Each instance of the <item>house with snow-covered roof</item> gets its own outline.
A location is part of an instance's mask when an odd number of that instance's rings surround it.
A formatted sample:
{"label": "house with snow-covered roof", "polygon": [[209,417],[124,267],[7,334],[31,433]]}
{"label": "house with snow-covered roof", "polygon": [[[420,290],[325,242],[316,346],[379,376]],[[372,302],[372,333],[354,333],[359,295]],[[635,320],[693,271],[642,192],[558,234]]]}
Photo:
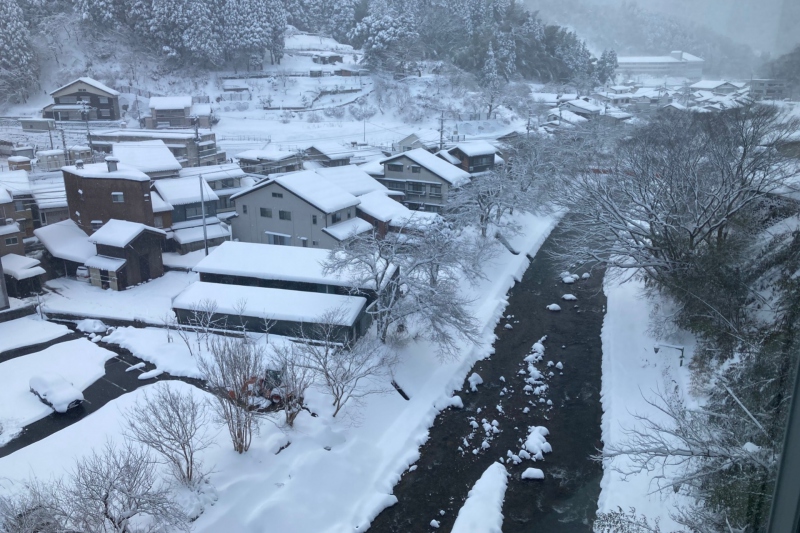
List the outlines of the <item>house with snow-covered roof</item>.
{"label": "house with snow-covered roof", "polygon": [[96,247],[97,253],[87,259],[84,263],[89,270],[91,285],[106,289],[121,290],[163,275],[162,251],[166,235],[164,231],[144,224],[122,220],[111,219],[88,238]]}
{"label": "house with snow-covered roof", "polygon": [[271,174],[290,172],[302,169],[302,160],[297,152],[282,150],[268,145],[267,148],[258,150],[249,150],[239,153],[234,156],[238,161],[240,166],[245,172],[267,176]]}
{"label": "house with snow-covered roof", "polygon": [[[230,238],[229,227],[221,224],[216,212],[218,197],[205,180],[201,180],[199,174],[195,177],[191,176],[160,180],[154,182],[153,201],[154,214],[157,208],[160,213],[154,217],[154,225],[167,230],[167,247],[169,251],[176,251],[183,254],[209,246],[216,246]],[[203,215],[205,212],[205,229]],[[167,204],[171,209],[167,209]]]}
{"label": "house with snow-covered roof", "polygon": [[742,88],[739,84],[723,80],[701,80],[689,86],[692,91],[708,91],[717,95],[723,95],[730,94],[737,91]]}
{"label": "house with snow-covered roof", "polygon": [[181,178],[192,177],[196,178],[201,175],[218,197],[216,208],[217,213],[236,212],[230,200],[231,196],[255,184],[260,176],[249,176],[238,164],[232,163],[225,164],[185,168],[178,173]]}
{"label": "house with snow-covered roof", "polygon": [[391,191],[403,192],[404,196],[403,203],[412,210],[424,210],[436,212],[440,212],[447,202],[449,192],[453,188],[461,187],[470,181],[470,173],[421,148],[417,148],[381,160],[384,170],[384,176],[376,178]]}
{"label": "house with snow-covered roof", "polygon": [[456,146],[448,150],[448,153],[460,161],[458,165],[463,170],[470,173],[475,173],[482,172],[493,169],[495,165],[495,156],[499,151],[495,146],[486,141],[478,140],[458,143]]}
{"label": "house with snow-covered roof", "polygon": [[357,197],[314,171],[308,170],[281,175],[261,181],[250,188],[231,197],[235,204],[237,216],[231,219],[233,235],[239,241],[294,246],[333,249],[342,241],[354,234],[372,230],[372,226],[356,216]]}
{"label": "house with snow-covered roof", "polygon": [[336,167],[349,165],[353,155],[352,151],[342,145],[328,141],[320,141],[309,146],[305,151],[305,158],[310,161],[316,161],[323,167]]}
{"label": "house with snow-covered roof", "polygon": [[45,248],[46,252],[43,261],[46,269],[54,273],[55,277],[68,276],[74,276],[78,267],[83,266],[86,261],[97,254],[95,243],[90,242],[88,236],[71,218],[33,230],[36,236]]}
{"label": "house with snow-covered roof", "polygon": [[22,254],[11,253],[0,256],[0,261],[5,279],[4,279],[8,294],[11,297],[21,298],[29,296],[40,291],[41,287],[41,276],[47,273],[40,265],[40,261],[31,257],[27,257]]}
{"label": "house with snow-covered roof", "polygon": [[701,79],[703,71],[704,59],[682,51],[671,51],[669,55],[659,56],[617,56],[618,66],[615,73],[623,78],[628,79],[636,75],[641,75],[657,77],[680,77],[692,79]]}
{"label": "house with snow-covered roof", "polygon": [[29,237],[33,235],[33,214],[35,203],[30,183],[30,178],[28,172],[24,170],[12,170],[14,171],[0,172],[0,196],[5,189],[7,195],[11,197],[12,201],[11,205],[6,204],[0,209],[5,215],[2,219],[11,219],[18,224],[25,237]]}
{"label": "house with snow-covered roof", "polygon": [[177,177],[182,166],[167,147],[162,139],[141,141],[113,143],[112,154],[120,163],[144,172],[153,180],[165,178]]}
{"label": "house with snow-covered roof", "polygon": [[226,153],[217,147],[215,133],[207,129],[201,129],[196,132],[192,129],[176,130],[171,129],[167,130],[127,129],[92,131],[89,135],[95,150],[111,153],[114,143],[127,142],[137,142],[151,140],[162,140],[169,150],[182,166],[189,167],[223,164],[227,158]]}
{"label": "house with snow-covered roof", "polygon": [[145,118],[145,128],[149,129],[166,128],[189,128],[193,126],[193,117],[197,118],[199,127],[208,129],[211,125],[211,106],[207,104],[195,104],[192,96],[154,96],[149,99],[150,116]]}
{"label": "house with snow-covered roof", "polygon": [[62,121],[101,120],[119,120],[121,117],[119,101],[119,92],[89,77],[81,77],[49,93],[55,99],[53,104],[46,106],[42,111],[42,117]]}
{"label": "house with snow-covered roof", "polygon": [[[24,242],[25,234],[18,223],[11,218],[0,218],[0,256],[8,254],[17,254],[24,255]],[[0,194],[0,201],[2,201],[2,194]],[[3,204],[0,204],[0,208],[2,208]]]}
{"label": "house with snow-covered roof", "polygon": [[414,149],[421,148],[431,152],[435,151],[438,146],[438,137],[436,140],[430,139],[423,140],[420,136],[415,133],[413,133],[392,144],[392,150],[395,152],[402,152],[409,151]]}
{"label": "house with snow-covered roof", "polygon": [[120,164],[116,158],[109,156],[104,163],[86,164],[80,163],[62,168],[63,178],[70,218],[85,232],[90,235],[111,219],[123,220],[153,226],[153,212],[150,187],[151,180],[148,175],[132,167]]}
{"label": "house with snow-covered roof", "polygon": [[564,102],[561,106],[567,110],[584,117],[585,118],[590,119],[597,116],[602,112],[603,108],[586,100],[580,98]]}
{"label": "house with snow-covered roof", "polygon": [[372,176],[356,165],[349,165],[327,168],[319,168],[315,170],[316,173],[355,196],[359,196],[370,192],[377,191],[388,193],[388,189]]}

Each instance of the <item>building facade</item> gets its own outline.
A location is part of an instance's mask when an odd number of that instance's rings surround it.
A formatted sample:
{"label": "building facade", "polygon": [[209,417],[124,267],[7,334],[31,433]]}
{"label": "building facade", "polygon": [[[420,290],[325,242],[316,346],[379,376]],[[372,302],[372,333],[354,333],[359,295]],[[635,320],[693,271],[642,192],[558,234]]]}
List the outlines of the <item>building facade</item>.
{"label": "building facade", "polygon": [[91,132],[90,136],[94,149],[108,153],[112,152],[113,143],[154,140],[162,140],[169,150],[183,167],[192,167],[221,164],[225,162],[227,158],[226,153],[218,149],[215,134],[207,130],[199,130],[199,135],[196,135],[194,130],[146,130],[122,129]]}
{"label": "building facade", "polygon": [[53,104],[49,105],[42,110],[43,118],[64,121],[101,120],[119,120],[121,117],[119,101],[119,92],[91,78],[82,77],[50,93],[54,100]]}

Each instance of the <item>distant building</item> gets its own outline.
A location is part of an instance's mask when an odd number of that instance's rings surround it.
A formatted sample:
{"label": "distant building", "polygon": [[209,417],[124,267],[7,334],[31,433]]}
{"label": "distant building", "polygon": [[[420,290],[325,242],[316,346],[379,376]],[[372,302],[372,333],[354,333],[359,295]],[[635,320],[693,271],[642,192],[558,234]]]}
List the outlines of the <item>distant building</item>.
{"label": "distant building", "polygon": [[736,83],[723,80],[701,80],[689,86],[692,91],[707,91],[717,95],[725,95],[733,93],[739,90],[746,85],[742,83]]}
{"label": "distant building", "polygon": [[230,196],[241,192],[255,183],[256,177],[248,176],[240,166],[234,163],[182,169],[178,175],[182,178],[192,178],[197,179],[201,174],[218,198],[216,209],[217,213],[235,212],[235,208],[230,200]]}
{"label": "distant building", "polygon": [[470,173],[476,173],[494,169],[495,163],[495,156],[499,151],[495,146],[486,141],[470,141],[468,142],[458,143],[456,146],[448,150],[448,153],[460,161],[458,165],[463,170]]}
{"label": "distant building", "polygon": [[[121,117],[119,101],[119,92],[91,78],[82,77],[61,87],[50,93],[55,102],[42,110],[43,118],[67,121],[95,120],[119,120]],[[84,116],[84,111],[88,112],[88,116]]]}
{"label": "distant building", "polygon": [[154,130],[121,129],[117,130],[93,131],[90,136],[94,148],[107,153],[111,153],[114,143],[127,142],[137,142],[160,139],[183,167],[190,167],[220,164],[226,162],[227,157],[225,152],[218,149],[215,134],[208,130],[199,129],[199,140],[195,139],[195,130]]}
{"label": "distant building", "polygon": [[756,100],[782,100],[787,98],[791,98],[791,92],[789,84],[786,80],[774,79],[754,79],[750,81],[750,87],[749,96]]}
{"label": "distant building", "polygon": [[11,219],[18,224],[20,229],[23,233],[24,237],[31,237],[33,234],[34,224],[34,210],[35,202],[31,188],[28,172],[23,170],[16,170],[7,172],[0,172],[0,195],[4,189],[12,198],[13,202],[13,209],[10,204],[4,203],[1,210],[4,214],[4,219]]}
{"label": "distant building", "polygon": [[199,128],[209,128],[211,124],[211,105],[206,103],[194,104],[192,96],[168,96],[166,97],[151,97],[149,101],[150,116],[145,118],[145,125],[146,129],[167,128],[189,128],[194,125],[192,119],[196,116]]}
{"label": "distant building", "polygon": [[312,145],[305,150],[306,159],[317,162],[324,167],[330,167],[345,166],[350,164],[350,160],[353,155],[351,151],[347,150],[341,145],[331,142],[319,142]]}
{"label": "distant building", "polygon": [[421,148],[431,152],[435,151],[438,146],[438,141],[424,141],[416,134],[412,133],[392,145],[392,150],[395,152],[400,152],[409,151],[414,149]]}
{"label": "distant building", "polygon": [[668,56],[618,56],[618,67],[615,74],[628,78],[638,75],[644,75],[654,77],[681,77],[691,79],[700,79],[703,73],[704,59],[681,51],[672,51]]}
{"label": "distant building", "polygon": [[259,150],[249,150],[239,153],[234,156],[239,162],[240,165],[245,172],[267,176],[271,174],[283,173],[296,171],[302,169],[302,162],[298,153],[290,151],[285,151],[268,146],[267,149]]}
{"label": "distant building", "polygon": [[140,170],[154,180],[177,177],[182,166],[167,147],[162,139],[142,141],[114,143],[112,149],[113,156],[118,159],[120,163]]}

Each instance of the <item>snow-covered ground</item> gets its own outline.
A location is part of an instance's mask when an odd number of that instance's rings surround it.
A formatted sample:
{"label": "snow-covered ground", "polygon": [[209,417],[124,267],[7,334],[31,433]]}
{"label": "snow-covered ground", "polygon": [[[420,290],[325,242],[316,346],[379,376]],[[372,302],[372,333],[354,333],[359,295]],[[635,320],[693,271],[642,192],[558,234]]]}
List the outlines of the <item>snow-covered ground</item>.
{"label": "snow-covered ground", "polygon": [[[0,364],[0,378],[2,382],[0,389],[0,424],[2,428],[0,435],[0,445],[5,444],[25,426],[50,414],[54,411],[38,399],[29,389],[30,378],[44,371],[56,372],[81,391],[85,389],[105,374],[104,366],[106,361],[116,355],[112,352],[99,347],[86,339],[77,339],[52,346],[42,351],[12,359]],[[2,467],[0,472],[6,472]]]}
{"label": "snow-covered ground", "polygon": [[[409,396],[408,402],[395,392],[367,397],[361,405],[349,404],[335,419],[331,417],[331,397],[317,389],[307,393],[307,403],[317,417],[301,412],[292,431],[265,422],[248,453],[239,456],[232,449],[225,431],[217,436],[219,446],[207,452],[207,463],[215,465],[212,480],[219,493],[220,499],[195,522],[195,532],[236,531],[263,531],[264,524],[275,530],[316,533],[362,531],[382,509],[396,502],[391,490],[403,472],[419,457],[419,450],[439,410],[451,404],[452,391],[460,388],[474,362],[491,354],[495,326],[506,306],[506,293],[529,265],[526,253],[534,254],[556,223],[554,218],[519,215],[526,234],[511,239],[512,247],[523,252],[516,256],[505,249],[485,267],[489,278],[474,287],[464,284],[465,295],[475,298],[473,313],[484,327],[480,346],[463,345],[460,360],[439,361],[434,346],[414,340],[403,348],[394,378]],[[87,418],[0,461],[0,470],[11,479],[25,478],[32,473],[45,477],[62,472],[71,465],[68,459],[102,444],[108,435],[119,435],[120,411],[131,406],[141,389],[117,399]],[[173,272],[164,277],[168,282],[157,291],[156,281],[117,294],[59,280],[63,296],[51,296],[47,305],[66,311],[96,316],[151,317],[156,323],[163,314],[169,293],[193,276]],[[157,364],[159,368],[177,374],[191,374],[195,368],[180,338],[167,343],[165,330],[118,328],[106,338]],[[285,342],[282,338],[270,335],[270,342]],[[303,513],[297,513],[297,502],[303,502]]]}
{"label": "snow-covered ground", "polygon": [[168,272],[164,276],[124,291],[103,290],[88,283],[65,278],[61,278],[47,282],[47,287],[52,292],[44,297],[42,305],[46,313],[60,314],[60,313],[92,318],[126,320],[139,320],[149,324],[160,325],[167,314],[172,316],[171,305],[172,298],[182,291],[191,283],[198,280],[197,274],[181,272]]}
{"label": "snow-covered ground", "polygon": [[[635,415],[645,415],[654,420],[661,420],[662,414],[644,400],[654,399],[658,393],[676,388],[690,405],[694,401],[689,394],[689,373],[687,365],[691,358],[694,341],[688,334],[663,341],[676,346],[684,346],[686,359],[682,368],[680,364],[680,351],[673,348],[660,348],[657,355],[653,348],[659,341],[648,331],[653,302],[643,298],[643,283],[634,280],[620,285],[615,281],[606,281],[604,288],[608,301],[602,332],[603,359],[602,366],[602,439],[605,444],[622,442],[625,438],[625,430],[636,427]],[[607,466],[602,477],[598,511],[605,512],[615,510],[620,507],[627,512],[631,507],[651,520],[658,518],[664,531],[679,529],[668,514],[680,497],[671,491],[654,493],[656,486],[652,481],[652,473],[645,472],[625,477]],[[626,463],[620,458],[615,464],[624,468]]]}
{"label": "snow-covered ground", "polygon": [[0,323],[0,353],[22,347],[46,342],[54,340],[71,332],[66,326],[41,320],[37,315],[33,315],[10,321]]}

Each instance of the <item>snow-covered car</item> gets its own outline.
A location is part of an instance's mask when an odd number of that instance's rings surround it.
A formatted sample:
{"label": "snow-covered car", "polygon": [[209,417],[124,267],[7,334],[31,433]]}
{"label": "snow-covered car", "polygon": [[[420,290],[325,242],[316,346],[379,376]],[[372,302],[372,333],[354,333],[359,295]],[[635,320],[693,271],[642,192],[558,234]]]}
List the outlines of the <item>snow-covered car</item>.
{"label": "snow-covered car", "polygon": [[86,282],[90,281],[90,274],[88,268],[84,266],[79,266],[76,270],[76,277],[78,281],[82,281]]}
{"label": "snow-covered car", "polygon": [[60,413],[64,413],[71,409],[78,407],[84,400],[82,392],[75,387],[59,374],[52,372],[43,372],[31,378],[29,382],[30,391],[38,397],[41,401]]}

